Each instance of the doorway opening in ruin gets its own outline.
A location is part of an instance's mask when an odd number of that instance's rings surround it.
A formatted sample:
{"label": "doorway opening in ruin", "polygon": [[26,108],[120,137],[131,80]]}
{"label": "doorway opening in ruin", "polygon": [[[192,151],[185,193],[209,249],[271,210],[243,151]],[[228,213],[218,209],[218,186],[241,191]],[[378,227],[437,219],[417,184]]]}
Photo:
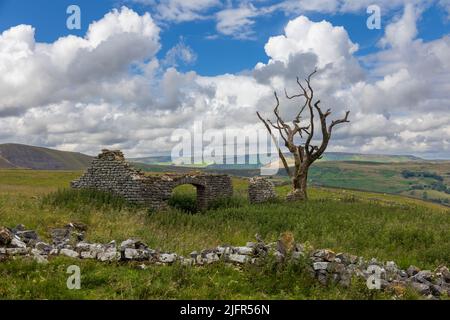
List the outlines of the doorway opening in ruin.
{"label": "doorway opening in ruin", "polygon": [[181,184],[176,187],[172,190],[172,194],[167,203],[172,207],[176,208],[184,212],[191,213],[195,213],[202,210],[206,209],[205,194],[205,187],[201,185],[193,184]]}

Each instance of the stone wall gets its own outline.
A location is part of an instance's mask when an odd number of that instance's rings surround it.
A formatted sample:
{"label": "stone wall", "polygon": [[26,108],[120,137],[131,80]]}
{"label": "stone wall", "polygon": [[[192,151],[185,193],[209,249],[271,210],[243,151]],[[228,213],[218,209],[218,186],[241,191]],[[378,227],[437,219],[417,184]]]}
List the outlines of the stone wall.
{"label": "stone wall", "polygon": [[331,284],[349,288],[353,280],[362,280],[372,289],[383,290],[392,295],[393,299],[401,298],[409,288],[429,299],[449,298],[450,294],[450,270],[445,266],[439,266],[434,271],[428,270],[421,270],[417,267],[411,266],[405,270],[398,267],[394,261],[381,262],[374,258],[369,260],[346,253],[336,253],[328,249],[314,249],[310,245],[296,242],[292,234],[288,233],[283,233],[277,242],[266,243],[257,235],[256,242],[249,242],[244,246],[223,245],[192,252],[187,256],[151,248],[140,239],[132,238],[126,240],[117,245],[115,240],[105,244],[99,243],[87,242],[85,238],[88,226],[81,223],[69,223],[64,228],[50,229],[51,243],[43,242],[37,232],[33,230],[27,230],[22,224],[12,228],[0,227],[0,263],[11,258],[15,259],[20,256],[33,259],[38,263],[48,263],[49,259],[58,256],[64,256],[77,259],[89,259],[101,262],[136,262],[141,263],[138,268],[145,269],[153,265],[170,265],[176,263],[188,266],[203,266],[221,261],[239,266],[244,264],[263,263],[266,256],[273,256],[279,263],[297,263],[301,261],[304,267],[301,271],[309,273],[312,278],[316,278],[320,284],[326,285]]}
{"label": "stone wall", "polygon": [[166,174],[162,176],[148,176],[146,182],[147,190],[146,199],[151,203],[151,207],[158,209],[162,209],[167,206],[167,202],[170,198],[172,194],[172,190],[179,185],[188,184],[194,185],[197,190],[197,205],[200,210],[206,209],[211,201],[221,198],[231,197],[233,194],[233,190],[231,178],[227,175],[223,174],[213,174],[197,173],[184,174]]}
{"label": "stone wall", "polygon": [[152,209],[159,210],[167,207],[167,202],[171,197],[173,189],[179,185],[186,184],[194,185],[197,189],[197,196],[198,208],[202,210],[206,209],[211,201],[223,197],[231,197],[233,193],[233,189],[231,179],[228,175],[220,174],[188,173],[190,174],[168,174],[151,176],[147,176],[139,170],[132,167],[125,159],[122,152],[117,150],[113,151],[105,149],[93,160],[91,165],[87,170],[82,177],[71,182],[71,187],[76,189],[85,188],[90,188],[113,193],[123,197],[123,198],[132,203],[147,205]]}
{"label": "stone wall", "polygon": [[269,201],[274,199],[277,197],[273,183],[267,179],[262,177],[254,177],[249,180],[248,196],[250,203],[261,203]]}

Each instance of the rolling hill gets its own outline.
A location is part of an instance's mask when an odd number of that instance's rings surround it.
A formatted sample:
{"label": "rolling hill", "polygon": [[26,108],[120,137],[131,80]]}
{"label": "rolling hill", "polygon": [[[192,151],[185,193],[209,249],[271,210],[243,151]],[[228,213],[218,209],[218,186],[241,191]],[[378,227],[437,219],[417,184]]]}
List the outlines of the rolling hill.
{"label": "rolling hill", "polygon": [[78,170],[85,169],[90,164],[92,157],[81,153],[62,151],[39,147],[17,144],[11,144],[0,144],[0,168],[8,169],[17,168],[43,170]]}
{"label": "rolling hill", "polygon": [[[424,161],[424,159],[410,155],[394,155],[372,154],[349,153],[345,152],[326,152],[320,160],[320,162],[331,161],[342,161],[365,162],[388,163],[398,163],[409,162]],[[239,157],[246,160],[244,164],[234,164],[236,161],[235,157],[228,157],[224,156],[223,164],[210,164],[206,163],[194,165],[180,165],[185,166],[193,167],[191,166],[202,167],[212,169],[255,169],[260,167],[262,163],[253,164],[249,164],[249,156],[247,155]],[[158,156],[153,156],[129,159],[130,161],[135,162],[152,165],[175,165],[172,160],[170,155],[160,155]],[[293,158],[286,154],[288,162],[293,164]],[[252,155],[252,158],[256,158],[256,155]]]}
{"label": "rolling hill", "polygon": [[323,157],[320,161],[348,161],[369,162],[392,163],[406,162],[419,161],[423,161],[423,159],[415,156],[409,155],[393,155],[371,154],[348,153],[344,152],[326,152]]}

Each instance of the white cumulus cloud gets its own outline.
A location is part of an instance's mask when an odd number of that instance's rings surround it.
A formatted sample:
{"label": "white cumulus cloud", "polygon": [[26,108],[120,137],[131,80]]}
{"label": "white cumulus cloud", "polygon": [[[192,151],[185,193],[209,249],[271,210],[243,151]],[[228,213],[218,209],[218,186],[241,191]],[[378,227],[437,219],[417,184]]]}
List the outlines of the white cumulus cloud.
{"label": "white cumulus cloud", "polygon": [[417,7],[406,6],[403,13],[386,28],[385,45],[380,51],[364,57],[355,57],[359,45],[352,41],[345,29],[325,21],[314,22],[303,16],[294,17],[286,26],[283,33],[268,39],[265,48],[268,58],[243,73],[205,77],[194,72],[181,72],[175,68],[177,60],[193,61],[193,57],[185,54],[187,46],[180,45],[168,53],[164,62],[155,57],[160,47],[160,31],[150,14],[139,15],[128,8],[113,11],[90,26],[85,37],[66,36],[51,43],[36,43],[33,26],[20,25],[6,30],[0,36],[0,142],[21,142],[95,154],[103,147],[123,149],[128,156],[143,156],[160,152],[170,153],[172,132],[178,128],[190,128],[198,120],[202,120],[205,128],[253,131],[261,126],[255,114],[257,109],[269,117],[274,105],[273,90],[280,92],[282,115],[290,116],[298,105],[281,97],[285,87],[291,94],[299,90],[294,77],[306,77],[315,67],[319,70],[312,83],[324,108],[333,108],[332,118],[341,117],[346,109],[351,110],[350,123],[336,130],[329,150],[356,152],[380,152],[450,155],[450,75],[450,38],[446,36],[427,42],[417,37],[416,24],[419,18]]}

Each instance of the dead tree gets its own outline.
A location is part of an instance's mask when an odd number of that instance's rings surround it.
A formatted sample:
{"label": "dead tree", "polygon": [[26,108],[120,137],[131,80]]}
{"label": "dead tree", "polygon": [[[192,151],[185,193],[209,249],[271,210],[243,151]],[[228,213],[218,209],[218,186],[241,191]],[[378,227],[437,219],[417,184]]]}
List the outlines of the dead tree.
{"label": "dead tree", "polygon": [[[304,99],[304,104],[299,105],[299,111],[296,116],[292,121],[292,125],[285,122],[280,115],[279,110],[280,101],[276,92],[274,92],[276,103],[274,111],[276,119],[274,122],[269,119],[264,120],[261,116],[259,112],[257,112],[258,117],[264,124],[277,147],[279,156],[288,175],[291,178],[293,190],[287,195],[287,200],[307,200],[307,185],[308,171],[312,163],[321,157],[327,147],[330,140],[333,128],[337,125],[343,123],[348,122],[349,111],[346,112],[344,118],[332,121],[328,126],[327,119],[331,112],[331,108],[323,112],[320,106],[320,100],[314,98],[314,92],[311,86],[311,77],[318,71],[316,70],[305,79],[306,86],[302,84],[297,76],[297,83],[300,89],[300,93],[290,96],[285,89],[285,94],[287,99],[295,99],[299,98]],[[277,130],[284,142],[284,145],[292,155],[294,159],[294,166],[290,168],[272,129]],[[320,145],[313,145],[312,141],[315,133],[315,125],[314,120],[316,114],[318,117],[322,138]],[[305,120],[307,125],[302,125],[303,117],[302,115],[305,110],[309,114]],[[300,138],[300,143],[296,144],[293,139]]]}

